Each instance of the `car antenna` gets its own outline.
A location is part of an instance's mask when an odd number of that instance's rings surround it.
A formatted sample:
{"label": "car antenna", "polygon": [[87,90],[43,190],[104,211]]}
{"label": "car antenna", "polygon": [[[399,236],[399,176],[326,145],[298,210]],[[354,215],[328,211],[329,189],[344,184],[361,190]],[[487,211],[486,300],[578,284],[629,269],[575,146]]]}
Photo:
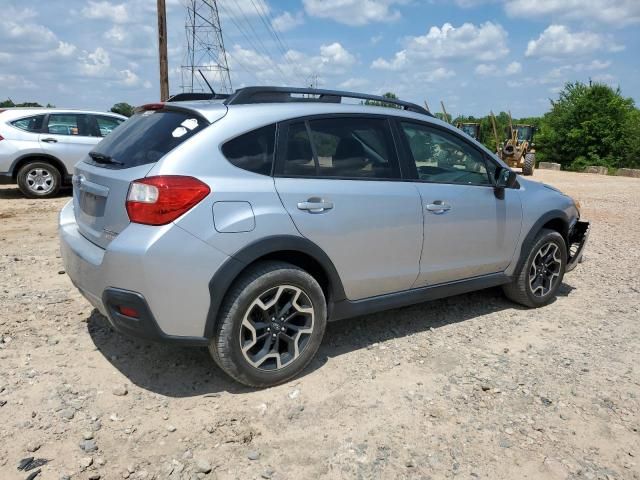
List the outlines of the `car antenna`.
{"label": "car antenna", "polygon": [[201,76],[211,92],[213,96],[214,99],[216,95],[216,94],[214,90],[208,81],[203,73],[199,68],[198,71]]}

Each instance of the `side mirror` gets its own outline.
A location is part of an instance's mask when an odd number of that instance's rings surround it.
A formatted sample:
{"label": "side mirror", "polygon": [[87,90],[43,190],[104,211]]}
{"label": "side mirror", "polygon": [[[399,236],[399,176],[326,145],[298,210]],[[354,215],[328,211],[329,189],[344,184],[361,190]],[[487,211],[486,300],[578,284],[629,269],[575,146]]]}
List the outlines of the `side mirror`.
{"label": "side mirror", "polygon": [[494,187],[494,191],[497,198],[502,199],[504,198],[504,192],[505,188],[514,188],[517,184],[517,177],[516,173],[509,169],[505,168],[499,168],[496,174],[496,179]]}

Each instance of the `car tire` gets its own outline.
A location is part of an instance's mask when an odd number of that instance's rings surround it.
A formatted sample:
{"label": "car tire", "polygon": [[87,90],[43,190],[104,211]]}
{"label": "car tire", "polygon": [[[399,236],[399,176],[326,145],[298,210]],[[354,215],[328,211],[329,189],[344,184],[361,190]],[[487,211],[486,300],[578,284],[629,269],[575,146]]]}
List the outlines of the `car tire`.
{"label": "car tire", "polygon": [[525,176],[532,176],[535,168],[535,154],[531,153],[527,153],[525,156],[524,162],[522,170],[522,174]]}
{"label": "car tire", "polygon": [[23,195],[29,198],[48,198],[56,195],[60,189],[61,183],[61,175],[58,169],[49,163],[41,161],[32,161],[23,165],[19,170],[17,176],[17,180],[18,186]]}
{"label": "car tire", "polygon": [[504,293],[510,300],[525,306],[535,308],[545,305],[553,300],[562,282],[567,263],[567,252],[565,242],[561,234],[556,231],[548,229],[542,229],[528,244],[523,246],[523,251],[527,255],[525,260],[516,272],[513,282],[503,286]]}
{"label": "car tire", "polygon": [[327,320],[327,308],[324,294],[316,279],[299,267],[283,262],[270,261],[259,263],[252,267],[237,280],[226,295],[209,349],[212,356],[221,369],[238,382],[251,387],[269,387],[285,382],[301,372],[315,355],[323,338]]}

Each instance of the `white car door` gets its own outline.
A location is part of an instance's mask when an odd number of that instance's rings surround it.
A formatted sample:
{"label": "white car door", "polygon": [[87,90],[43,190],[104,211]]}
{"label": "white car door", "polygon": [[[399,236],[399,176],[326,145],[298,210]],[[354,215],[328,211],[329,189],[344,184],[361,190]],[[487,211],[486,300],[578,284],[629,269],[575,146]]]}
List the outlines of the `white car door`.
{"label": "white car door", "polygon": [[73,113],[52,113],[47,116],[44,128],[44,132],[39,135],[40,146],[44,152],[50,154],[64,163],[67,172],[71,173],[75,164],[83,158],[101,139],[94,120],[90,115]]}

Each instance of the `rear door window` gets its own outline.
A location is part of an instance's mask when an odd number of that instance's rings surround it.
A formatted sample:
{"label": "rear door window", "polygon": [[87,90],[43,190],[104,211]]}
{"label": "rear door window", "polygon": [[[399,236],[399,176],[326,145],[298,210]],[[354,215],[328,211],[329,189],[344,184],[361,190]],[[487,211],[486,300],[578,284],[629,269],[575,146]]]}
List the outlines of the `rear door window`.
{"label": "rear door window", "polygon": [[353,179],[400,179],[399,165],[388,121],[383,118],[353,117],[338,117],[296,122],[290,124],[288,129],[283,171],[284,175]]}
{"label": "rear door window", "polygon": [[27,117],[20,119],[12,121],[11,124],[15,127],[28,132],[37,133],[41,131],[43,123],[44,118],[44,114],[42,115],[38,115]]}
{"label": "rear door window", "polygon": [[222,151],[225,157],[234,165],[239,168],[263,175],[270,175],[272,168],[274,155],[275,137],[276,128],[275,125],[269,125],[242,135],[225,143],[222,147]]}
{"label": "rear door window", "polygon": [[105,137],[113,131],[119,125],[125,121],[118,118],[107,116],[95,116],[97,123],[99,131],[101,137]]}
{"label": "rear door window", "polygon": [[47,121],[46,129],[49,134],[76,136],[97,136],[93,123],[89,115],[81,114],[49,114]]}
{"label": "rear door window", "polygon": [[146,110],[135,114],[98,144],[92,151],[111,160],[107,163],[98,163],[91,160],[85,160],[100,166],[110,168],[129,168],[157,162],[159,159],[209,125],[207,121],[194,113],[171,110]]}

